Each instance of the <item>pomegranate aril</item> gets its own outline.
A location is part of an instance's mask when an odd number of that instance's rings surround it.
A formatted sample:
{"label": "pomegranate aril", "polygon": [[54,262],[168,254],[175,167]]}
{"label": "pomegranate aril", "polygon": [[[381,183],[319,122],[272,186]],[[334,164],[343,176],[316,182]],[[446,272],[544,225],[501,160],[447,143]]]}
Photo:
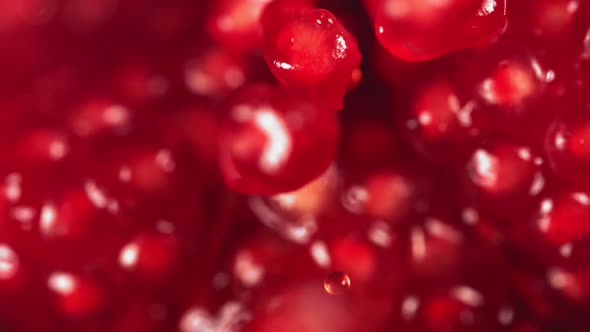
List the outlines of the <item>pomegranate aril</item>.
{"label": "pomegranate aril", "polygon": [[533,27],[533,31],[535,34],[542,35],[555,36],[567,28],[572,22],[581,5],[579,0],[567,0],[549,1],[545,0],[536,2],[534,11],[532,16],[534,24]]}
{"label": "pomegranate aril", "polygon": [[475,150],[470,159],[467,169],[467,173],[473,184],[488,194],[502,196],[508,196],[520,193],[525,195],[530,192],[536,170],[542,163],[542,159],[534,154],[534,153],[529,147],[497,142]]}
{"label": "pomegranate aril", "polygon": [[4,243],[0,245],[0,292],[5,293],[12,293],[19,290],[26,284],[27,278],[27,272],[21,258],[14,248]]}
{"label": "pomegranate aril", "polygon": [[557,267],[551,267],[547,272],[546,276],[548,284],[564,298],[580,305],[588,305],[588,296],[590,296],[590,270],[578,271],[570,271]]}
{"label": "pomegranate aril", "polygon": [[184,71],[185,82],[189,90],[195,94],[215,98],[222,98],[243,85],[247,81],[250,74],[250,66],[246,59],[236,55],[231,54],[221,49],[210,49],[186,63]]}
{"label": "pomegranate aril", "polygon": [[581,100],[580,103],[573,106],[575,108],[565,111],[555,119],[547,132],[545,143],[545,150],[547,154],[549,163],[555,172],[562,178],[574,184],[588,184],[587,177],[589,175],[590,157],[590,119],[587,114],[589,105]]}
{"label": "pomegranate aril", "polygon": [[146,232],[136,236],[122,248],[119,254],[119,264],[123,270],[133,272],[147,279],[151,279],[170,275],[175,272],[175,265],[178,261],[179,244],[174,234],[166,234],[158,232]]}
{"label": "pomegranate aril", "polygon": [[466,159],[470,150],[476,143],[476,138],[482,134],[474,114],[478,105],[473,101],[462,102],[457,93],[457,89],[446,79],[436,79],[426,84],[418,85],[410,107],[410,114],[404,120],[404,131],[420,156],[428,160],[438,163],[456,163]]}
{"label": "pomegranate aril", "polygon": [[26,133],[22,139],[17,149],[18,154],[22,155],[25,163],[33,163],[37,162],[46,163],[59,161],[66,157],[69,148],[68,139],[62,133],[46,129],[39,129]]}
{"label": "pomegranate aril", "polygon": [[63,198],[57,203],[48,202],[42,206],[40,213],[39,226],[41,234],[49,239],[54,238],[62,238],[75,239],[88,236],[89,234],[96,225],[98,208],[91,200],[85,191],[79,190],[74,190],[65,194]]}
{"label": "pomegranate aril", "polygon": [[[130,182],[141,190],[150,191],[157,191],[166,187],[170,178],[168,174],[174,171],[175,163],[170,151],[165,148],[154,153],[149,152],[144,155],[139,156],[129,167],[131,178]],[[122,167],[119,174],[122,181],[126,181],[126,168]]]}
{"label": "pomegranate aril", "polygon": [[564,38],[573,32],[574,25],[576,18],[582,16],[584,11],[584,1],[574,0],[541,0],[539,1],[521,1],[509,4],[512,8],[509,14],[509,21],[515,28],[509,29],[509,34],[512,35],[518,34],[521,38],[528,38],[535,37],[545,42],[554,42],[557,37]]}
{"label": "pomegranate aril", "polygon": [[586,192],[567,191],[563,192],[558,192],[541,200],[538,206],[537,215],[534,221],[534,226],[544,240],[553,245],[562,245],[575,242],[590,237],[590,197]]}
{"label": "pomegranate aril", "polygon": [[497,69],[487,78],[482,82],[478,89],[481,97],[487,102],[493,105],[508,106],[519,105],[536,92],[538,88],[534,73],[528,68],[524,68],[517,64],[501,63]]}
{"label": "pomegranate aril", "polygon": [[424,89],[423,94],[416,98],[415,106],[413,109],[416,119],[424,134],[428,138],[433,138],[444,135],[446,131],[454,130],[453,126],[460,126],[460,101],[453,91],[453,89],[448,82],[442,81],[441,82],[432,84]]}
{"label": "pomegranate aril", "polygon": [[115,151],[101,151],[109,155],[110,160],[106,161],[98,158],[97,162],[101,164],[97,168],[100,174],[100,178],[111,185],[117,192],[157,196],[168,193],[174,185],[177,178],[177,167],[175,159],[174,151],[166,146],[159,144],[139,144],[136,142],[128,142],[128,144],[123,144]]}
{"label": "pomegranate aril", "polygon": [[407,252],[411,263],[411,270],[418,276],[439,276],[441,278],[447,274],[454,275],[465,257],[460,249],[468,246],[463,232],[454,225],[448,221],[433,217],[426,217],[422,224],[415,225],[405,233],[407,243],[409,247]]}
{"label": "pomegranate aril", "polygon": [[342,100],[353,79],[353,73],[360,64],[361,57],[355,37],[347,31],[333,14],[326,10],[320,9],[313,9],[306,5],[301,8],[283,8],[283,0],[278,0],[268,7],[263,17],[264,29],[264,55],[270,69],[278,80],[284,85],[294,88],[311,91],[312,95],[318,96],[323,103],[334,110],[342,109]]}
{"label": "pomegranate aril", "polygon": [[255,50],[262,45],[262,28],[260,20],[265,8],[272,0],[222,0],[214,3],[208,15],[207,22],[208,31],[212,39],[225,48],[236,52],[247,53]]}
{"label": "pomegranate aril", "polygon": [[106,294],[103,288],[94,280],[85,276],[64,272],[55,272],[50,274],[47,280],[47,287],[54,293],[55,299],[59,309],[64,316],[75,319],[84,318],[96,314],[101,310],[105,308],[106,302]]}
{"label": "pomegranate aril", "polygon": [[131,123],[131,111],[126,107],[110,100],[109,99],[92,99],[75,108],[71,116],[71,127],[74,133],[81,137],[92,137],[106,133],[111,133],[120,134],[128,131]]}
{"label": "pomegranate aril", "polygon": [[380,42],[394,55],[408,61],[421,61],[433,59],[453,51],[478,45],[484,44],[500,34],[506,23],[506,0],[478,1],[452,0],[443,2],[437,1],[395,0],[383,0],[377,11],[375,22],[375,31]]}
{"label": "pomegranate aril", "polygon": [[[453,70],[446,70],[454,85],[459,98],[474,106],[471,116],[473,123],[481,130],[482,137],[499,135],[507,139],[529,144],[538,149],[547,126],[556,113],[561,99],[560,85],[562,70],[553,66],[549,60],[535,49],[530,49],[514,43],[501,42],[484,49],[475,49],[469,52],[463,52],[449,58]],[[465,60],[473,56],[481,58],[477,64]]]}
{"label": "pomegranate aril", "polygon": [[415,180],[415,175],[411,175],[406,171],[394,169],[385,169],[368,174],[365,179],[362,179],[360,184],[354,184],[347,188],[343,194],[341,199],[345,208],[352,213],[366,215],[370,217],[394,223],[398,223],[413,210],[413,204],[418,192],[422,189],[419,182]]}
{"label": "pomegranate aril", "polygon": [[[466,92],[475,92],[484,102],[494,105],[510,108],[518,108],[522,104],[532,98],[537,98],[545,85],[552,82],[555,78],[555,74],[547,64],[545,59],[536,48],[528,48],[515,42],[502,40],[486,48],[479,48],[456,54],[450,58],[460,69],[457,73],[453,73],[458,84]],[[481,57],[481,62],[477,64],[463,60],[470,56],[477,56]]]}
{"label": "pomegranate aril", "polygon": [[[315,103],[302,96],[277,87],[259,85],[247,87],[238,93],[226,110],[224,123],[221,128],[219,149],[221,170],[226,183],[232,190],[253,194],[268,195],[292,191],[301,187],[320,175],[327,169],[334,158],[339,134],[338,123],[335,115],[324,111]],[[313,163],[308,162],[313,159]]]}

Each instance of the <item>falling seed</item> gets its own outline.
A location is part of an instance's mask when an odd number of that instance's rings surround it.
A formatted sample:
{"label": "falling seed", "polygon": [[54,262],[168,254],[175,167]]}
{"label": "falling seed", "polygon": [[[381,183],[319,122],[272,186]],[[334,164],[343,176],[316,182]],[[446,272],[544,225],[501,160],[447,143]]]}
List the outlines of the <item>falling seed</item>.
{"label": "falling seed", "polygon": [[348,275],[342,272],[332,272],[324,281],[324,288],[327,293],[331,295],[336,295],[341,294],[345,292],[350,288],[351,284],[350,279]]}

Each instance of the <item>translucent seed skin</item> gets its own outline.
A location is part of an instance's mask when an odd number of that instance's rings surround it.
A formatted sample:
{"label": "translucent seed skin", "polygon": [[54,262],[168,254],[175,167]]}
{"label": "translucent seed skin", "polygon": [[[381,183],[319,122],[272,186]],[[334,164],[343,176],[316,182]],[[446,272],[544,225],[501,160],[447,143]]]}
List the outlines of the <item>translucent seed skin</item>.
{"label": "translucent seed skin", "polygon": [[403,0],[385,0],[377,11],[375,22],[375,32],[381,44],[395,56],[407,61],[425,61],[434,59],[454,51],[487,43],[502,32],[506,24],[506,5],[505,0],[473,1],[461,0],[455,0],[443,2]]}
{"label": "translucent seed skin", "polygon": [[264,35],[264,57],[271,71],[280,83],[290,88],[305,91],[315,96],[331,110],[340,110],[342,106],[342,100],[349,86],[353,85],[353,73],[360,66],[361,56],[355,36],[348,31],[331,12],[323,9],[316,9],[305,4],[301,5],[287,4],[279,0],[268,7],[263,17]]}
{"label": "translucent seed skin", "polygon": [[311,100],[299,94],[277,87],[266,85],[255,85],[240,91],[226,111],[226,118],[222,126],[219,149],[219,162],[226,185],[235,191],[266,196],[298,189],[322,174],[329,166],[335,157],[339,134],[339,126],[334,113],[326,112]]}

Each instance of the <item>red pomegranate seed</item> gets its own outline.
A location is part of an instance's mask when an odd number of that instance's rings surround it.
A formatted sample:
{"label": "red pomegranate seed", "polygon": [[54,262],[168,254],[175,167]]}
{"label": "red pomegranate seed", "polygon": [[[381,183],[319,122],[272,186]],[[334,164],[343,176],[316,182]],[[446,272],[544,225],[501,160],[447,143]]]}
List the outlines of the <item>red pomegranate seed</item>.
{"label": "red pomegranate seed", "polygon": [[333,14],[323,9],[310,9],[308,5],[301,8],[291,8],[287,10],[282,7],[283,1],[277,1],[268,7],[263,18],[264,28],[264,55],[269,67],[277,79],[286,86],[310,90],[321,98],[328,106],[337,110],[342,108],[342,99],[351,83],[353,73],[360,63],[361,57],[355,37],[347,31]]}
{"label": "red pomegranate seed", "polygon": [[375,21],[375,30],[380,41],[391,53],[405,60],[414,61],[430,60],[459,49],[470,47],[488,42],[502,31],[506,23],[506,4],[504,0],[469,1],[463,0],[435,1],[395,0],[385,0],[377,10]]}
{"label": "red pomegranate seed", "polygon": [[[327,169],[334,157],[338,135],[338,125],[333,114],[324,111],[311,101],[282,89],[268,86],[253,86],[242,90],[227,109],[220,139],[220,164],[226,184],[232,189],[245,193],[268,195],[296,190],[323,173]],[[315,162],[309,163],[310,157]]]}
{"label": "red pomegranate seed", "polygon": [[535,220],[535,226],[537,230],[550,244],[561,245],[576,241],[590,237],[590,224],[589,220],[590,212],[590,196],[584,192],[573,192],[559,192],[540,201]]}
{"label": "red pomegranate seed", "polygon": [[82,276],[64,272],[54,272],[47,278],[47,286],[55,295],[58,306],[62,314],[68,317],[76,319],[86,317],[97,313],[104,308],[106,295],[101,287],[91,279]]}
{"label": "red pomegranate seed", "polygon": [[155,233],[143,233],[136,236],[122,248],[119,254],[119,264],[123,270],[134,272],[146,278],[151,278],[169,275],[175,271],[175,263],[177,263],[179,250],[177,240],[173,234]]}

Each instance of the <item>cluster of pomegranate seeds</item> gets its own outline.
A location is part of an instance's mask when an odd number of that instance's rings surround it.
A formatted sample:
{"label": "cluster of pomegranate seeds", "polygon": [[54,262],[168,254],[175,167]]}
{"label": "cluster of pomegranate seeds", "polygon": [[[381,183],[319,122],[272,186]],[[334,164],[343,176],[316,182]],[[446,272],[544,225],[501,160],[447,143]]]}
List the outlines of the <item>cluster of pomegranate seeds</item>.
{"label": "cluster of pomegranate seeds", "polygon": [[501,332],[588,332],[590,323],[590,0],[171,0],[0,0],[0,261],[0,331],[13,332]]}

